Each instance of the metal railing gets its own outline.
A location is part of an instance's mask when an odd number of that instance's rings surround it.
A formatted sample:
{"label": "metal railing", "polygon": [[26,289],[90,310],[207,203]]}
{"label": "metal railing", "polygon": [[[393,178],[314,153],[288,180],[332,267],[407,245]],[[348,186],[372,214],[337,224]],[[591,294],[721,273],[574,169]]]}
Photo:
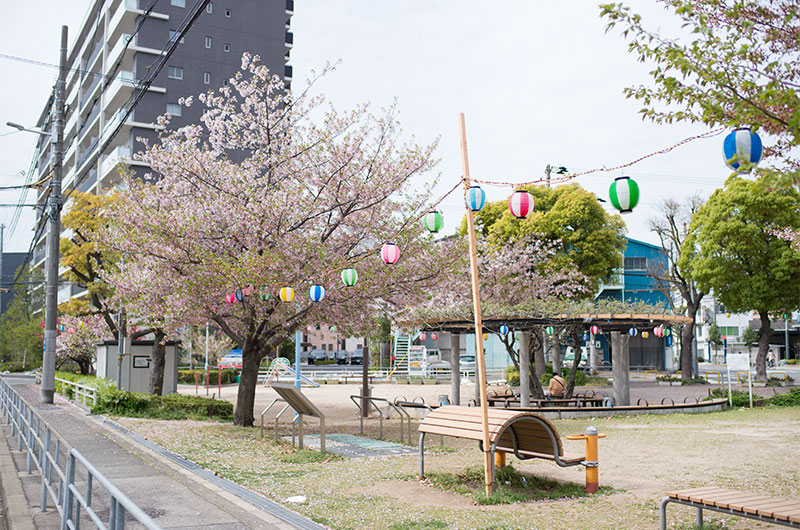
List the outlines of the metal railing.
{"label": "metal railing", "polygon": [[[97,391],[95,388],[84,385],[56,377],[55,380],[57,382],[56,389],[58,392],[75,401],[79,401],[85,405],[89,405],[88,400],[91,400],[91,406],[94,407],[97,401]],[[66,389],[64,387],[70,388],[72,397],[70,398],[70,391],[61,391]],[[60,389],[58,384],[60,384],[61,388]]]}
{"label": "metal railing", "polygon": [[385,403],[389,411],[393,410],[397,412],[400,419],[400,432],[401,442],[404,442],[404,425],[405,417],[408,416],[409,426],[409,445],[411,442],[410,423],[411,419],[405,411],[401,411],[396,405],[387,399],[368,396],[351,395],[350,398],[358,408],[360,421],[360,434],[363,435],[363,424],[364,416],[361,402],[368,402],[367,410],[373,409],[379,413],[380,422],[379,439],[383,439],[383,425],[384,413],[377,403]]}
{"label": "metal railing", "polygon": [[[76,449],[70,449],[68,444],[27,401],[18,394],[4,379],[0,377],[0,415],[11,428],[11,438],[17,437],[17,450],[26,453],[26,472],[31,475],[36,468],[41,477],[41,511],[45,513],[50,505],[61,515],[61,529],[78,530],[80,526],[80,505],[98,528],[120,530],[124,528],[124,515],[126,511],[145,528],[156,530],[161,528],[134,503],[95,468]],[[94,480],[103,486],[110,497],[110,521],[106,526],[92,508],[92,489]],[[87,473],[87,493],[84,497],[78,491],[75,478],[77,463],[82,464]],[[66,459],[67,463],[66,472],[61,467]],[[74,502],[78,503],[73,511]]]}

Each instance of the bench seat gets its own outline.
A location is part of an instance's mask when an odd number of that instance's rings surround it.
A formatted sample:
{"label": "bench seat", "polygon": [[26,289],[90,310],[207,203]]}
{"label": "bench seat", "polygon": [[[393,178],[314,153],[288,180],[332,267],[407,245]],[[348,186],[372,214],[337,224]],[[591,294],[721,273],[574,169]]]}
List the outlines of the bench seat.
{"label": "bench seat", "polygon": [[668,492],[661,502],[660,511],[660,526],[662,530],[666,529],[666,505],[671,502],[692,506],[697,509],[697,526],[702,527],[702,509],[708,509],[724,513],[791,527],[800,528],[800,501],[793,501],[717,487],[701,487]]}

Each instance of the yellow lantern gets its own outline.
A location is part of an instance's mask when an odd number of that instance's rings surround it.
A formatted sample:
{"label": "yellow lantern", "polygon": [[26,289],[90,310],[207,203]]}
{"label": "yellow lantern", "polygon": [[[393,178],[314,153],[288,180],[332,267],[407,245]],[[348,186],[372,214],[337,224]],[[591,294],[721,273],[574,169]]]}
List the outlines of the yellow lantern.
{"label": "yellow lantern", "polygon": [[280,290],[280,297],[283,302],[291,302],[294,297],[294,289],[291,287],[282,287]]}

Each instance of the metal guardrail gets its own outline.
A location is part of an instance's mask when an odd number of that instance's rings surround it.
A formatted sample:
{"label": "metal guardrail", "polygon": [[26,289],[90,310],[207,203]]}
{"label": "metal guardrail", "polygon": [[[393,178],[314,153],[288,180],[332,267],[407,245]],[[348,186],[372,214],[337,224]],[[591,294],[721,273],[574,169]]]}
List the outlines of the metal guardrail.
{"label": "metal guardrail", "polygon": [[[26,400],[19,395],[4,379],[0,377],[0,415],[7,425],[11,424],[11,437],[17,437],[17,450],[26,452],[26,472],[32,474],[35,466],[41,477],[41,511],[46,513],[48,506],[53,506],[61,516],[61,530],[76,530],[80,529],[80,506],[84,508],[85,512],[98,528],[113,530],[123,530],[126,511],[147,530],[161,530],[159,526],[132,501],[106,478],[84,457],[75,449],[68,449],[69,445]],[[92,507],[92,491],[94,480],[103,486],[110,497],[109,525],[104,524]],[[78,463],[82,464],[87,473],[87,492],[84,497],[77,489],[75,476]],[[66,472],[61,467],[64,459],[68,461]]]}
{"label": "metal guardrail", "polygon": [[[387,399],[368,396],[351,395],[350,398],[358,408],[360,421],[360,434],[364,435],[363,428],[363,424],[364,416],[362,406],[359,402],[367,401],[369,403],[368,410],[373,408],[379,413],[380,422],[379,439],[383,439],[383,425],[384,413],[376,403],[384,403],[391,409],[397,412],[400,419],[400,432],[401,442],[404,442],[403,429],[406,414],[402,411],[393,403]],[[409,415],[409,444],[411,443],[410,436],[410,424],[411,420]]]}
{"label": "metal guardrail", "polygon": [[[79,401],[85,405],[88,405],[87,401],[91,398],[91,404],[93,408],[96,404],[97,400],[97,389],[84,385],[56,377],[55,381],[64,387],[72,388],[72,395],[75,401],[81,400]],[[66,394],[58,389],[58,385],[56,385],[56,389],[59,393]]]}

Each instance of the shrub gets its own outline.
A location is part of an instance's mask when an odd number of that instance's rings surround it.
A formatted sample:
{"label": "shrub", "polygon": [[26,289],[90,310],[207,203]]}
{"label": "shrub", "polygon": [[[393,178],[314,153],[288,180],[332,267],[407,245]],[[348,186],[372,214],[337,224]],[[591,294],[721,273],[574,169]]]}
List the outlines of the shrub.
{"label": "shrub", "polygon": [[800,406],[800,388],[792,388],[790,392],[775,395],[768,400],[768,405],[779,406]]}
{"label": "shrub", "polygon": [[113,388],[106,388],[99,392],[97,403],[93,409],[94,413],[105,413],[126,416],[166,419],[217,419],[229,421],[233,418],[233,404],[226,401],[210,399],[205,397],[170,394],[164,396],[142,393],[136,393]]}
{"label": "shrub", "polygon": [[787,364],[791,365],[795,365],[800,364],[800,360],[798,359],[789,359],[788,361],[787,359]]}
{"label": "shrub", "polygon": [[505,369],[505,377],[506,381],[509,386],[520,386],[520,376],[519,371],[516,367],[512,366],[507,366]]}
{"label": "shrub", "polygon": [[[205,369],[200,369],[198,370],[179,370],[178,375],[178,383],[185,384],[195,384],[195,375],[196,373],[198,378],[197,380],[201,385],[205,384]],[[238,374],[238,370],[226,368],[221,370],[222,384],[230,384],[235,383],[235,379]],[[218,385],[220,373],[218,369],[209,367],[209,385]]]}
{"label": "shrub", "polygon": [[[749,407],[750,402],[749,399],[749,393],[744,391],[736,390],[732,390],[731,394],[733,407]],[[728,399],[728,393],[727,389],[721,388],[716,388],[711,390],[710,397],[717,398],[723,398]],[[753,406],[763,406],[765,403],[765,399],[755,394],[753,396]]]}

